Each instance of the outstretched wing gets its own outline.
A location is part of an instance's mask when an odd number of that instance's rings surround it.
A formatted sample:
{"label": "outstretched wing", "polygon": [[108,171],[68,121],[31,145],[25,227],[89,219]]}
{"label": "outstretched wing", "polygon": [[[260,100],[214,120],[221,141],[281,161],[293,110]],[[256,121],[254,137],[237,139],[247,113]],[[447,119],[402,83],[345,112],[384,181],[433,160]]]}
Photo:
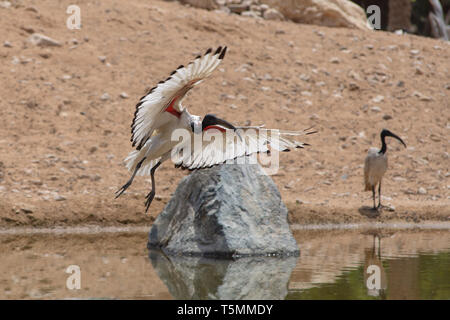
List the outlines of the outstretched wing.
{"label": "outstretched wing", "polygon": [[227,47],[219,47],[214,53],[209,48],[203,56],[199,56],[186,67],[182,65],[177,68],[165,81],[161,81],[154,87],[147,92],[140,100],[136,106],[136,110],[134,116],[131,126],[131,135],[132,146],[140,150],[156,129],[173,119],[167,116],[164,120],[160,117],[165,110],[175,116],[179,116],[182,111],[181,102],[189,90],[201,82],[213,72],[221,62],[225,55]]}
{"label": "outstretched wing", "polygon": [[288,131],[270,130],[259,127],[241,127],[237,131],[212,128],[201,133],[203,137],[196,140],[193,134],[191,141],[182,142],[173,149],[172,154],[172,159],[176,167],[192,170],[209,167],[226,162],[240,157],[262,152],[270,152],[270,148],[280,151],[289,151],[294,148],[303,148],[309,144],[295,140],[300,136],[308,135],[316,132],[309,129],[302,131]]}

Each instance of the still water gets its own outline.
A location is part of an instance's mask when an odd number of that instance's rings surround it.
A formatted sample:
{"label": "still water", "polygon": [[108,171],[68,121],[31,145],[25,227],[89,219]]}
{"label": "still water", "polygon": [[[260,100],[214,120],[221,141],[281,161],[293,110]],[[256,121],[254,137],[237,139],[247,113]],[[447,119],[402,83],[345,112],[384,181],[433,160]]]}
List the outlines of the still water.
{"label": "still water", "polygon": [[[235,261],[188,257],[169,258],[159,252],[146,250],[147,228],[130,230],[109,230],[79,231],[48,233],[0,233],[0,299],[330,299],[450,299],[450,231],[446,229],[422,230],[368,229],[336,230],[294,230],[301,252],[299,257],[279,258],[267,257],[239,259]],[[67,269],[71,266],[79,267],[79,290],[73,285],[77,283]]]}

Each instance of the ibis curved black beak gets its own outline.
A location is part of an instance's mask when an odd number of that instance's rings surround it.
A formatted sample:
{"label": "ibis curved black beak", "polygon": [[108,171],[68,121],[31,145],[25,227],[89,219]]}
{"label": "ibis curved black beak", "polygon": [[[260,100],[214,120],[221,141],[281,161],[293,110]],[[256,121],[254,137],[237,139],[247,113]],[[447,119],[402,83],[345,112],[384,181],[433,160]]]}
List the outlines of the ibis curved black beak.
{"label": "ibis curved black beak", "polygon": [[384,129],[382,132],[383,135],[384,133],[384,136],[389,136],[394,138],[401,142],[406,149],[406,144],[404,142],[400,137],[393,133],[388,130]]}
{"label": "ibis curved black beak", "polygon": [[219,125],[225,128],[231,129],[235,131],[236,131],[236,127],[227,121],[219,118],[214,115],[210,114],[207,114],[204,118],[202,122],[202,131],[206,128],[210,126]]}
{"label": "ibis curved black beak", "polygon": [[212,126],[218,125],[224,127],[222,128],[232,129],[237,135],[241,141],[243,140],[239,132],[236,127],[227,121],[219,118],[214,115],[210,114],[207,114],[204,118],[202,122],[202,131],[203,131],[209,127]]}

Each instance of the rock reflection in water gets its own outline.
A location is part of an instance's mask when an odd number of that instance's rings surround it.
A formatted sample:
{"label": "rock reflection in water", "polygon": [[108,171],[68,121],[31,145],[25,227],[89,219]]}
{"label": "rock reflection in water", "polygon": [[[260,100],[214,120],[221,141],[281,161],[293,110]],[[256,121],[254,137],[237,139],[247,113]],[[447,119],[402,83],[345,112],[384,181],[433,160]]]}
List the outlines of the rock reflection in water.
{"label": "rock reflection in water", "polygon": [[251,257],[234,260],[221,260],[199,257],[178,256],[169,258],[159,251],[151,250],[149,256],[152,264],[160,278],[166,285],[173,298],[178,299],[256,299],[260,300],[273,299],[284,299],[288,292],[288,284],[292,271],[296,264],[298,257]]}

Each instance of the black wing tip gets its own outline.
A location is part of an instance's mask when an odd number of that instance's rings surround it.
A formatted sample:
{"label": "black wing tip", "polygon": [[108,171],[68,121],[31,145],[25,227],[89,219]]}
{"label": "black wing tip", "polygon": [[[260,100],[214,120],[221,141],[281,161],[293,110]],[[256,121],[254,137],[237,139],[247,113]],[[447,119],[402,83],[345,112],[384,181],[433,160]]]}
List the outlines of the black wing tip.
{"label": "black wing tip", "polygon": [[140,100],[136,106],[137,107],[141,106],[139,105],[142,104],[142,100],[148,95],[152,93],[157,87],[158,86],[155,86],[151,88],[146,90],[145,94],[138,100]]}
{"label": "black wing tip", "polygon": [[[312,126],[308,128],[303,130],[305,133],[305,135],[308,135],[318,133],[318,130],[314,129],[314,126]],[[314,131],[309,131],[312,130]]]}
{"label": "black wing tip", "polygon": [[212,48],[208,48],[206,52],[205,51],[205,55],[207,55],[211,53],[212,52]]}
{"label": "black wing tip", "polygon": [[143,103],[143,101],[142,101],[146,96],[146,95],[142,97],[141,97],[139,102],[136,104],[136,108],[134,116],[135,115],[136,117],[138,109]]}
{"label": "black wing tip", "polygon": [[225,46],[222,51],[219,57],[219,58],[221,61],[224,57],[226,53],[227,49],[227,47]]}
{"label": "black wing tip", "polygon": [[216,50],[214,54],[215,55],[219,54],[222,50],[222,46],[219,46]]}

